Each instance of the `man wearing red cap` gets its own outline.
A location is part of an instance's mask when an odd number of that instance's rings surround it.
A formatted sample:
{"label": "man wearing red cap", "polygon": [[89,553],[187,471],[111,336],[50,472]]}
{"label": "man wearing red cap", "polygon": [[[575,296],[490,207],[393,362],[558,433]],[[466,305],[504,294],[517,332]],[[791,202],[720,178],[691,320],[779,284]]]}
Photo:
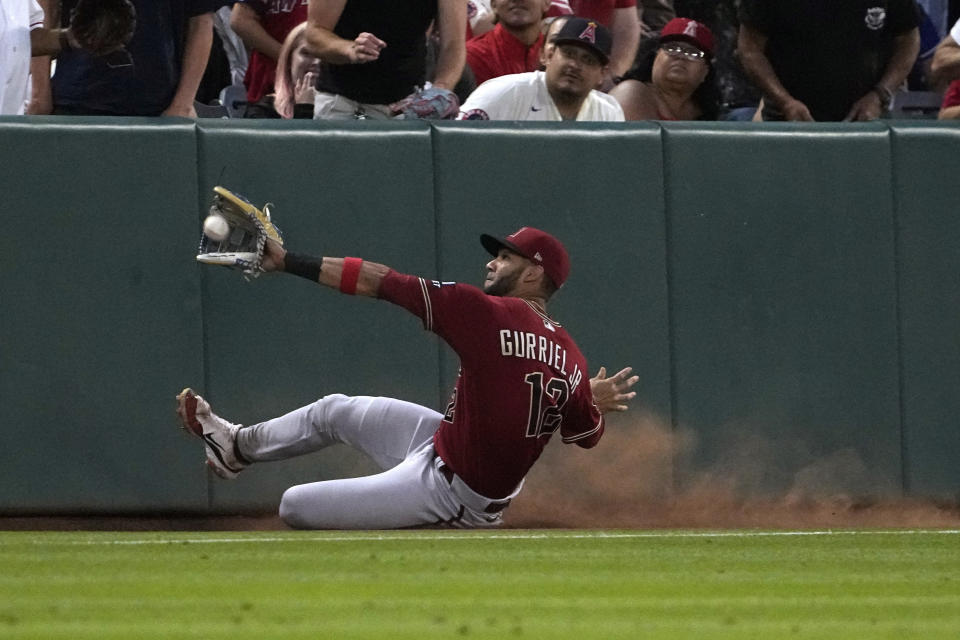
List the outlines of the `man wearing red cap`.
{"label": "man wearing red cap", "polygon": [[522,488],[524,477],[555,431],[566,442],[590,449],[598,443],[604,431],[603,412],[625,410],[636,376],[630,377],[628,367],[609,379],[602,368],[595,379],[587,379],[587,363],[567,331],[547,314],[546,303],[567,279],[571,265],[565,247],[551,234],[527,226],[506,237],[480,236],[483,247],[492,254],[483,288],[401,274],[383,265],[352,258],[316,258],[286,252],[281,246],[269,240],[263,265],[265,271],[284,271],[347,293],[381,298],[405,308],[422,320],[425,328],[443,338],[461,358],[460,375],[444,413],[395,399],[330,395],[281,417],[244,428],[215,416],[207,402],[188,388],[179,395],[177,412],[185,428],[205,441],[209,466],[221,477],[234,477],[248,464],[304,455],[335,443],[346,443],[369,455],[384,471],[378,475],[297,485],[284,492],[279,509],[281,518],[292,527],[316,529],[377,529],[432,525],[486,527],[501,524],[503,511]]}

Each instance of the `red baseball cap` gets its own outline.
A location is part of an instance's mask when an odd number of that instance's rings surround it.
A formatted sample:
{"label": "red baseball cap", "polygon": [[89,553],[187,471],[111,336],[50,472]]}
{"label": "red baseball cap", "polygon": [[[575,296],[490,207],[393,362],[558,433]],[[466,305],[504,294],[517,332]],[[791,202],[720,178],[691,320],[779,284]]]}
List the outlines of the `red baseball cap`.
{"label": "red baseball cap", "polygon": [[506,248],[522,256],[543,267],[544,271],[557,288],[561,287],[567,279],[570,269],[570,262],[568,253],[562,243],[553,236],[541,230],[531,227],[523,227],[505,238],[499,238],[485,233],[480,236],[481,245],[492,255],[497,256],[501,248]]}
{"label": "red baseball cap", "polygon": [[714,43],[713,34],[706,25],[691,19],[678,17],[671,20],[661,29],[660,38],[661,42],[680,40],[688,42],[698,47],[710,57],[714,55],[713,49]]}

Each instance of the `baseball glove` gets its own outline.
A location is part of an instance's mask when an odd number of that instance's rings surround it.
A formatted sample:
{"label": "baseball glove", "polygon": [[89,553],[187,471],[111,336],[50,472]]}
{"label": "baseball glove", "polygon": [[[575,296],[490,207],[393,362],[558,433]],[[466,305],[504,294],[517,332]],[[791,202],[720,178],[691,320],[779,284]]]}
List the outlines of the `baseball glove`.
{"label": "baseball glove", "polygon": [[393,109],[395,113],[402,114],[405,119],[451,119],[456,117],[459,111],[460,101],[456,94],[451,91],[436,87],[431,87],[419,90],[394,104]]}
{"label": "baseball glove", "polygon": [[213,190],[215,195],[208,214],[222,216],[229,224],[229,232],[223,240],[218,241],[202,234],[196,259],[200,263],[224,266],[241,270],[247,277],[257,277],[262,271],[261,265],[264,253],[264,248],[268,238],[283,244],[282,236],[271,220],[270,205],[265,205],[261,210],[242,197],[221,186],[216,186]]}
{"label": "baseball glove", "polygon": [[70,14],[69,31],[77,46],[96,56],[103,56],[122,49],[127,45],[133,36],[136,25],[136,12],[130,0],[80,0]]}

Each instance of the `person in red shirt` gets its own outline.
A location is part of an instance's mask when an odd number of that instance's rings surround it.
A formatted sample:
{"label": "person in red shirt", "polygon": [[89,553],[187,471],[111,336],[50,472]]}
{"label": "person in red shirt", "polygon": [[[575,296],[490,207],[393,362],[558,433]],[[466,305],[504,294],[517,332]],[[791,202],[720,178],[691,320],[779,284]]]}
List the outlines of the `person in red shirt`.
{"label": "person in red shirt", "polygon": [[258,109],[254,106],[266,96],[274,92],[275,72],[282,44],[293,28],[307,20],[308,0],[238,0],[233,6],[230,25],[251,51],[248,68],[243,82],[247,89],[248,117],[278,117],[269,103]]}
{"label": "person in red shirt", "polygon": [[539,66],[539,55],[543,40],[541,23],[551,6],[550,0],[492,0],[492,8],[496,17],[496,25],[492,30],[467,41],[467,63],[473,72],[478,85],[494,77],[537,70]]}
{"label": "person in red shirt", "polygon": [[940,111],[937,118],[943,120],[954,119],[960,119],[960,79],[952,81],[944,95]]}
{"label": "person in red shirt", "polygon": [[284,271],[347,293],[380,298],[400,306],[420,318],[425,328],[445,340],[460,357],[460,372],[451,398],[443,413],[397,399],[330,395],[284,416],[244,428],[219,418],[204,399],[188,388],[179,394],[177,412],[184,427],[205,441],[209,466],[221,477],[233,477],[250,463],[289,458],[343,442],[369,455],[385,471],[372,476],[316,482],[291,487],[282,495],[279,516],[291,527],[317,529],[377,529],[432,525],[483,527],[500,525],[504,510],[521,489],[525,475],[555,432],[566,443],[593,448],[604,434],[604,411],[624,410],[635,393],[628,390],[638,379],[627,368],[607,379],[603,368],[593,380],[587,377],[587,362],[566,330],[546,312],[547,301],[566,281],[571,264],[565,247],[549,233],[526,226],[505,238],[481,235],[482,246],[492,254],[483,288],[402,274],[386,266],[353,258],[317,258],[288,252],[269,239],[262,267],[266,271]]}

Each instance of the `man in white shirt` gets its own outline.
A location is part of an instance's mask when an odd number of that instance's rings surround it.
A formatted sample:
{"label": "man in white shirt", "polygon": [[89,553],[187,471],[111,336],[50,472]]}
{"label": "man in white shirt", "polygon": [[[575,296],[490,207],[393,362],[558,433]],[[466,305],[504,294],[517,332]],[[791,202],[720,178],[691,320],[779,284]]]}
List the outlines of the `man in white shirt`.
{"label": "man in white shirt", "polygon": [[471,94],[461,107],[458,119],[462,120],[591,121],[624,121],[624,115],[620,106],[613,98],[596,90],[601,84],[609,62],[612,45],[612,35],[604,26],[594,21],[572,16],[566,21],[554,40],[556,46],[547,53],[546,70],[502,76],[483,83]]}
{"label": "man in white shirt", "polygon": [[35,0],[17,0],[11,3],[5,0],[0,3],[0,115],[23,115],[28,92],[28,83],[31,54],[31,31],[42,27],[44,15],[42,10]]}

